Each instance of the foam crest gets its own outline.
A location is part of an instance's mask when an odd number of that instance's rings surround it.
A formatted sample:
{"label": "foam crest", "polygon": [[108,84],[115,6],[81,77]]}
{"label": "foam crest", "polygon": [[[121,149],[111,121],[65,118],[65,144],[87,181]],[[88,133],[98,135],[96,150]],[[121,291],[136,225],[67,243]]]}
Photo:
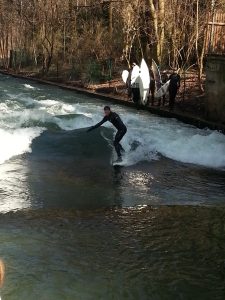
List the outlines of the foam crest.
{"label": "foam crest", "polygon": [[74,113],[75,111],[75,107],[72,105],[58,101],[54,100],[46,99],[48,100],[41,100],[38,102],[42,107],[44,109],[49,113],[53,115],[60,115]]}
{"label": "foam crest", "polygon": [[39,105],[39,102],[35,99],[32,97],[28,97],[30,96],[25,95],[22,93],[15,94],[7,93],[7,96],[10,100],[17,101],[17,102],[26,106],[32,106]]}
{"label": "foam crest", "polygon": [[0,112],[3,113],[8,113],[9,112],[9,108],[6,103],[0,103]]}
{"label": "foam crest", "polygon": [[55,121],[56,123],[61,129],[66,130],[71,130],[85,128],[91,126],[92,122],[92,119],[87,117],[83,115],[78,115],[74,118],[68,119],[57,118],[56,116]]}
{"label": "foam crest", "polygon": [[28,89],[33,89],[34,90],[36,88],[28,84],[24,84],[24,87]]}
{"label": "foam crest", "polygon": [[1,164],[13,157],[27,152],[31,152],[31,150],[30,146],[32,142],[32,140],[39,136],[43,131],[45,129],[39,128],[19,128],[21,129],[11,130],[6,130],[0,129],[1,142],[0,153],[0,164]]}

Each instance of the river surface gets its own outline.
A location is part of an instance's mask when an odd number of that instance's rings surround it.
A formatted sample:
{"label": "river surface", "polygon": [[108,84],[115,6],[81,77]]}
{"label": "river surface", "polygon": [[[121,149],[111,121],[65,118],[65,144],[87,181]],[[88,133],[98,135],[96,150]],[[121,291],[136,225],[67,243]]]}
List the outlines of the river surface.
{"label": "river surface", "polygon": [[106,102],[57,88],[0,75],[0,255],[6,266],[5,282],[0,292],[2,300],[102,299],[201,300],[221,300],[225,298],[225,136],[218,132],[207,129],[201,130],[173,119],[161,118],[148,113],[116,105],[111,106],[114,111],[118,112],[129,130],[122,141],[125,151],[123,167],[112,167],[115,155],[112,145],[115,132],[110,123],[87,134],[86,129],[101,120],[103,107]]}

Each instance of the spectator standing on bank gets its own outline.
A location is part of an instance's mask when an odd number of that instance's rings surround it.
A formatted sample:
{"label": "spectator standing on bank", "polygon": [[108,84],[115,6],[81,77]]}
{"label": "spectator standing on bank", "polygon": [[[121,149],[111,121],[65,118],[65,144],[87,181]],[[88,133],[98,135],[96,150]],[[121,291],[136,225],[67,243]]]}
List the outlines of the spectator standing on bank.
{"label": "spectator standing on bank", "polygon": [[133,68],[131,72],[131,81],[132,99],[133,101],[136,105],[138,107],[140,100],[140,95],[139,82],[140,70],[139,66],[135,63],[133,63],[132,66]]}
{"label": "spectator standing on bank", "polygon": [[151,97],[151,105],[154,106],[155,94],[155,89],[156,89],[155,85],[155,81],[154,74],[152,70],[152,68],[150,68],[150,79],[149,94],[149,100]]}
{"label": "spectator standing on bank", "polygon": [[174,109],[175,101],[176,96],[178,91],[180,87],[180,75],[178,74],[178,70],[173,70],[173,72],[169,77],[170,82],[169,85],[169,108],[171,112]]}
{"label": "spectator standing on bank", "polygon": [[[162,87],[169,79],[169,78],[166,71],[164,70],[161,75],[161,81]],[[162,103],[163,107],[164,105],[165,107],[166,95],[165,93],[162,97],[163,102]],[[161,98],[160,98],[159,102],[160,100],[160,106],[161,104]]]}

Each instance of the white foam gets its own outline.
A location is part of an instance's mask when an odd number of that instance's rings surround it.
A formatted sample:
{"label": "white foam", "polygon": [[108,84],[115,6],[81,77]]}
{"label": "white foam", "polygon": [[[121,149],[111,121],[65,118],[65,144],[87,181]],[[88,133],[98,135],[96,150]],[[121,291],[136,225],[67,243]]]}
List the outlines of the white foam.
{"label": "white foam", "polygon": [[23,126],[27,124],[29,125],[30,121],[34,121],[44,123],[50,122],[54,122],[54,117],[45,111],[41,111],[40,109],[27,109],[22,112],[18,113],[17,114],[18,118],[17,125],[23,125]]}
{"label": "white foam", "polygon": [[35,125],[40,124],[42,124],[39,126],[44,126],[44,123],[56,123],[54,119],[56,118],[45,111],[41,111],[40,109],[25,109],[23,110],[17,111],[13,111],[9,114],[0,116],[0,127],[3,129],[16,129],[22,127],[27,127],[32,126],[33,122],[35,122]]}
{"label": "white foam", "polygon": [[33,98],[23,94],[24,93],[13,94],[7,93],[7,97],[11,100],[16,101],[19,103],[21,103],[25,105],[25,106],[28,105],[39,105],[39,102]]}
{"label": "white foam", "polygon": [[36,88],[28,84],[24,84],[24,87],[28,89],[34,89]]}
{"label": "white foam", "polygon": [[200,132],[192,132],[192,136],[186,132],[181,132],[177,138],[173,139],[169,139],[164,136],[165,140],[166,140],[164,144],[158,140],[156,140],[155,145],[159,152],[163,155],[169,158],[183,162],[197,164],[217,168],[221,167],[225,167],[225,137],[221,134],[217,132],[208,132],[204,131]]}
{"label": "white foam", "polygon": [[38,102],[42,107],[42,109],[45,109],[49,114],[56,115],[65,115],[70,114],[75,112],[75,106],[69,104],[54,100],[46,99],[48,100],[42,100]]}
{"label": "white foam", "polygon": [[[87,106],[83,105],[78,104],[80,103],[74,104],[69,104],[62,102],[54,100],[46,99],[48,100],[42,100],[38,103],[42,106],[38,109],[41,111],[45,111],[48,116],[48,121],[50,121],[55,122],[61,129],[66,130],[72,130],[76,129],[85,128],[92,125],[94,120],[94,122],[96,122],[101,118],[98,114],[93,115],[90,111],[89,113]],[[58,115],[63,116],[63,115],[67,116],[72,114],[76,114],[77,116],[69,118],[71,119],[65,118],[65,119],[57,117]],[[54,117],[50,119],[50,115]]]}
{"label": "white foam", "polygon": [[69,119],[65,119],[57,118],[56,116],[55,121],[56,123],[61,129],[66,130],[71,130],[85,128],[89,126],[91,126],[92,122],[91,118],[86,117],[82,115],[81,115],[74,118],[67,120]]}
{"label": "white foam", "polygon": [[6,130],[0,129],[1,144],[0,151],[0,164],[1,164],[13,157],[27,152],[31,152],[31,148],[30,147],[31,144],[33,139],[37,137],[42,133],[44,129],[40,128],[19,128],[21,129],[11,130]]}
{"label": "white foam", "polygon": [[6,103],[0,103],[0,112],[3,113],[8,113],[9,111],[9,109]]}
{"label": "white foam", "polygon": [[50,107],[54,105],[58,105],[60,102],[55,100],[47,99],[45,100],[40,100],[39,103],[44,106],[49,107],[50,105]]}

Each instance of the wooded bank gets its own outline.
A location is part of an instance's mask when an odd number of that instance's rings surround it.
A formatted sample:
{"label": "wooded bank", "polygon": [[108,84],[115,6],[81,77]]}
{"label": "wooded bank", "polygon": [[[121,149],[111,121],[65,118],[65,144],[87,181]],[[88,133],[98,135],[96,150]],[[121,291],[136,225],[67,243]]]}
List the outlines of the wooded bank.
{"label": "wooded bank", "polygon": [[201,82],[205,54],[208,50],[206,43],[210,43],[210,38],[207,39],[208,24],[216,10],[223,9],[224,5],[223,0],[96,0],[0,0],[0,55],[2,67],[6,69],[11,68],[15,70],[28,69],[39,72],[41,76],[49,74],[74,80],[80,79],[86,82],[98,82],[110,79],[124,67],[128,68],[133,60],[139,61],[143,55],[150,65],[152,57],[162,68],[179,68],[186,70],[194,65],[198,69],[199,79],[199,89],[203,89]]}

